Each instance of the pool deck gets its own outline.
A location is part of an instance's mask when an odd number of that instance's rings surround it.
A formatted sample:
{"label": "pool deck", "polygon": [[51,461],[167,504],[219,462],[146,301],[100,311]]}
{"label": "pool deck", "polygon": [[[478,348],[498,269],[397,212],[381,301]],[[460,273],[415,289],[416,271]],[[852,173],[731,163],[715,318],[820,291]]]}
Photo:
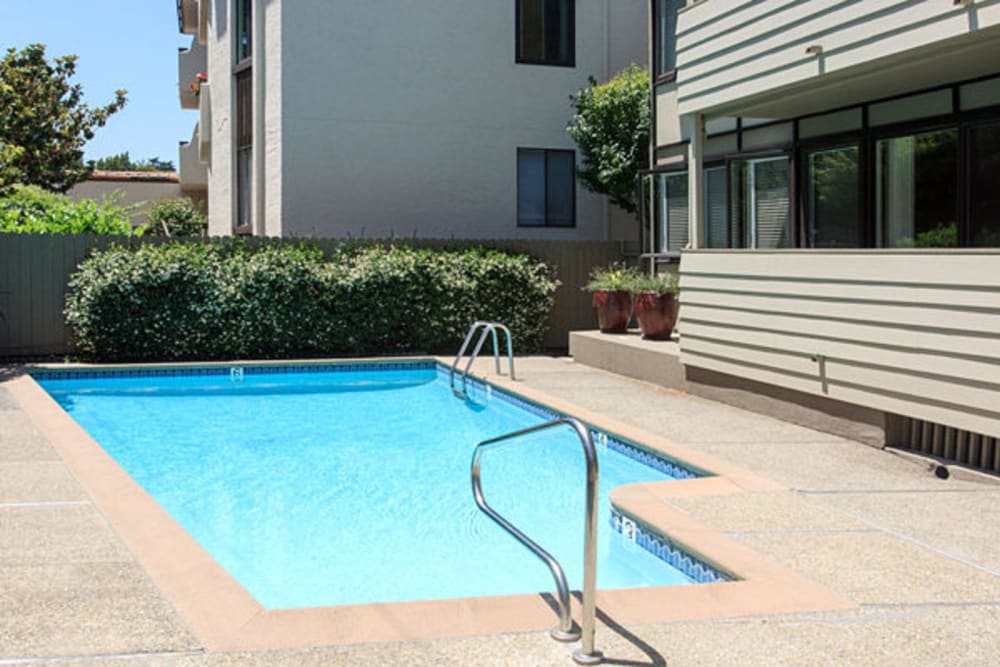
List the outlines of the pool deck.
{"label": "pool deck", "polygon": [[[994,631],[1000,616],[1000,488],[993,478],[939,480],[922,464],[841,438],[583,366],[564,358],[534,357],[517,359],[518,388],[548,395],[643,430],[772,482],[730,493],[709,493],[655,498],[664,511],[690,520],[849,602],[845,609],[817,612],[749,615],[640,624],[606,616],[598,627],[597,644],[612,664],[659,665],[992,665],[1000,654],[1000,635]],[[52,424],[35,424],[3,381],[13,376],[0,370],[0,664],[55,662],[119,665],[300,664],[570,665],[569,649],[539,631],[452,638],[236,653],[211,649],[198,639],[84,490],[45,434]],[[490,376],[486,363],[477,369]]]}

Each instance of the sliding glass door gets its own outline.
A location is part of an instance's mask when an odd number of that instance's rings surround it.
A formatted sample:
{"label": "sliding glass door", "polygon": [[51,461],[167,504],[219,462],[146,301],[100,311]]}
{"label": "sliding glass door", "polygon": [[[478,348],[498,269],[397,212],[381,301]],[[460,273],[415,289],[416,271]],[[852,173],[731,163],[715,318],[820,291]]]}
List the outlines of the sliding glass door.
{"label": "sliding glass door", "polygon": [[755,159],[738,159],[730,162],[731,216],[741,233],[743,247],[765,249],[786,248],[791,246],[790,222],[791,218],[790,193],[790,160],[786,155]]}
{"label": "sliding glass door", "polygon": [[805,218],[803,246],[813,248],[858,248],[864,245],[861,221],[860,151],[858,144],[832,148],[814,149],[802,151],[805,164]]}

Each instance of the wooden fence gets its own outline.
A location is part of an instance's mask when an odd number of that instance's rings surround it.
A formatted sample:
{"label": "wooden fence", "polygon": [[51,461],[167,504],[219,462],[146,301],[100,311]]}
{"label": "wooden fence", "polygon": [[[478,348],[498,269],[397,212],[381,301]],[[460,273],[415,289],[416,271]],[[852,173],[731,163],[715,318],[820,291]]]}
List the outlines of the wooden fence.
{"label": "wooden fence", "polygon": [[[103,249],[114,243],[128,245],[165,242],[161,237],[135,238],[83,235],[76,236],[0,234],[0,358],[32,357],[69,354],[73,352],[70,332],[64,322],[63,311],[68,280],[80,262],[93,251]],[[526,253],[555,266],[561,283],[549,321],[549,327],[544,343],[549,348],[566,348],[569,331],[593,328],[595,323],[588,295],[580,290],[592,268],[624,259],[619,242],[583,241],[465,240],[397,239],[393,243],[432,248],[462,248],[483,245],[507,251]],[[299,243],[303,239],[247,239],[251,245],[266,243]],[[329,251],[341,241],[333,239],[313,240],[319,248]]]}

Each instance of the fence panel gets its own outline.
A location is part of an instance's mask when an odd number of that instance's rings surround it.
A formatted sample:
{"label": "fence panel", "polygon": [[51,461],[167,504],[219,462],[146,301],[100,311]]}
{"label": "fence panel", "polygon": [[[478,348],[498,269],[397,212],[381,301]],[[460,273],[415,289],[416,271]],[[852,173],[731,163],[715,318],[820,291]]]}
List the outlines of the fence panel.
{"label": "fence panel", "polygon": [[[0,357],[13,358],[72,354],[71,333],[66,326],[63,315],[68,280],[79,263],[94,250],[106,248],[113,243],[139,244],[162,243],[162,238],[131,238],[83,235],[76,236],[0,234]],[[437,249],[450,248],[459,249],[483,245],[506,251],[526,253],[555,266],[560,282],[544,342],[550,348],[566,348],[569,331],[595,327],[588,294],[581,290],[592,268],[624,259],[620,243],[596,241],[568,241],[396,239],[392,243]],[[299,243],[302,239],[251,239],[251,245]],[[341,241],[334,239],[320,239],[313,242],[325,252],[331,252]]]}

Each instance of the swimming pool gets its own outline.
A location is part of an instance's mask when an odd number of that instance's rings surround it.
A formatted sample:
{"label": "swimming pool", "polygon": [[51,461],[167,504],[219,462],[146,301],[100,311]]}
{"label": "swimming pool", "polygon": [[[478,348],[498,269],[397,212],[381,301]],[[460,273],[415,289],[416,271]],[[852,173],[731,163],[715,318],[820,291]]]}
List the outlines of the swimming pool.
{"label": "swimming pool", "polygon": [[[550,412],[476,382],[471,391],[479,404],[462,401],[450,394],[445,370],[432,362],[303,367],[206,368],[83,373],[36,372],[35,378],[141,486],[264,606],[270,609],[527,593],[551,590],[551,579],[544,566],[476,509],[469,488],[469,458],[475,442],[550,419]],[[482,480],[490,503],[562,561],[572,586],[578,586],[582,576],[583,460],[576,440],[566,431],[486,454]],[[622,517],[610,513],[609,489],[630,482],[663,480],[692,473],[633,444],[600,434],[597,440],[601,465],[598,588],[632,588],[715,580],[717,574],[700,564],[683,574],[655,555],[649,534],[629,527],[630,540],[612,528],[612,520],[622,529]]]}

